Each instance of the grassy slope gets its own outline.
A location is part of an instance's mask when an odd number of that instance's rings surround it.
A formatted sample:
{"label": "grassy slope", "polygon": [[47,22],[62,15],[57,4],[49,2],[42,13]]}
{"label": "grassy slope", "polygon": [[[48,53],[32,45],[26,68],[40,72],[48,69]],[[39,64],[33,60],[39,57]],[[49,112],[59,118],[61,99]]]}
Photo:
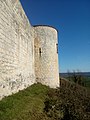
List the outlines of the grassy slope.
{"label": "grassy slope", "polygon": [[31,86],[25,90],[21,91],[20,92],[6,98],[5,98],[1,101],[0,102],[0,120],[90,120],[90,96],[89,92],[85,88],[75,85],[61,85],[61,88],[57,89],[50,89],[50,88],[40,84],[36,84]]}
{"label": "grassy slope", "polygon": [[90,89],[90,77],[87,77],[86,80],[86,87],[89,87]]}
{"label": "grassy slope", "polygon": [[34,118],[43,112],[45,97],[46,99],[46,95],[49,88],[45,86],[43,86],[40,84],[36,85],[34,85],[30,87],[25,90],[21,91],[20,92],[6,98],[5,98],[1,101],[0,102],[0,120],[34,120],[36,119]]}
{"label": "grassy slope", "polygon": [[[82,82],[86,85],[84,86],[90,88],[90,76],[81,76],[81,78]],[[74,77],[72,73],[72,76],[67,76],[62,78],[65,78],[70,81],[73,82],[74,82],[74,78],[72,77]]]}

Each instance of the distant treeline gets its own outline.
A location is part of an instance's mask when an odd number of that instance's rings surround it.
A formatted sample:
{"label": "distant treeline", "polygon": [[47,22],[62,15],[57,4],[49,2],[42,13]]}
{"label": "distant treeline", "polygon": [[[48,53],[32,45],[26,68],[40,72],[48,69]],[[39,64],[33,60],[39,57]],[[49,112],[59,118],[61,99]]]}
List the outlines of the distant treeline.
{"label": "distant treeline", "polygon": [[[90,77],[90,72],[75,72],[76,75],[81,75],[85,77]],[[68,77],[68,75],[71,76],[73,75],[73,72],[68,72],[70,73],[66,72],[68,73],[59,73],[60,75],[60,77]]]}
{"label": "distant treeline", "polygon": [[62,78],[66,79],[70,81],[78,84],[85,87],[89,87],[90,89],[90,72],[74,72],[76,71],[71,72],[67,71],[67,73],[60,73],[60,78]]}

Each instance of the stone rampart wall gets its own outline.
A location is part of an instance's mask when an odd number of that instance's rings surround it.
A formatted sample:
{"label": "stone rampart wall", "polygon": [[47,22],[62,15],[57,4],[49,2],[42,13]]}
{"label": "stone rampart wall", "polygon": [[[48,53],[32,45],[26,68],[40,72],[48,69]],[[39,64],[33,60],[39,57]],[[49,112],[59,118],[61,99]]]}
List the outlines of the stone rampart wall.
{"label": "stone rampart wall", "polygon": [[17,0],[0,0],[0,98],[1,98],[8,95],[12,93],[14,93],[22,89],[23,89],[32,84],[35,82],[34,67],[34,34],[33,29],[30,24],[19,1]]}

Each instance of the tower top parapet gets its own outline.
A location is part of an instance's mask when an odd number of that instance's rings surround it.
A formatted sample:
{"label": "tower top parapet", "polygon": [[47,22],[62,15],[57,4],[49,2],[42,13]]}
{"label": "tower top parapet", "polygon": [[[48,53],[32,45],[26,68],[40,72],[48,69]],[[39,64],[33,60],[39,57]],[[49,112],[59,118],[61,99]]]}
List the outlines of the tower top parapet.
{"label": "tower top parapet", "polygon": [[48,25],[35,25],[32,27],[48,27],[53,29],[57,31],[58,33],[58,31],[55,27]]}

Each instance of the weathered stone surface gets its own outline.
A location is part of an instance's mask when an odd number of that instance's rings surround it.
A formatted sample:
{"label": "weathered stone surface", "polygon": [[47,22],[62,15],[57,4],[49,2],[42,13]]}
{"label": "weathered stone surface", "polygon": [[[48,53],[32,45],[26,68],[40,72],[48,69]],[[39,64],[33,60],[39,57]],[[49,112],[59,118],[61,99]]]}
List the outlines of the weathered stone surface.
{"label": "weathered stone surface", "polygon": [[35,83],[34,64],[34,51],[33,53],[34,45],[34,34],[33,29],[30,24],[25,14],[19,1],[15,0],[0,0],[0,96],[2,97],[11,94],[12,92],[16,92],[27,87],[32,84]]}
{"label": "weathered stone surface", "polygon": [[58,60],[57,45],[57,32],[54,28],[47,26],[38,26],[34,27],[34,28],[36,32],[36,37],[34,41],[35,57],[35,73],[37,82],[40,82],[53,88],[58,87],[59,85],[59,76],[58,72],[59,74],[58,67]]}
{"label": "weathered stone surface", "polygon": [[20,0],[0,0],[0,99],[2,98],[25,88],[36,82],[41,82],[42,84],[49,85],[49,86],[54,88],[58,86],[59,86],[59,82],[58,65],[58,57],[56,45],[57,43],[57,32],[54,28],[46,26],[44,26],[32,27],[28,20],[22,7],[19,1]]}

